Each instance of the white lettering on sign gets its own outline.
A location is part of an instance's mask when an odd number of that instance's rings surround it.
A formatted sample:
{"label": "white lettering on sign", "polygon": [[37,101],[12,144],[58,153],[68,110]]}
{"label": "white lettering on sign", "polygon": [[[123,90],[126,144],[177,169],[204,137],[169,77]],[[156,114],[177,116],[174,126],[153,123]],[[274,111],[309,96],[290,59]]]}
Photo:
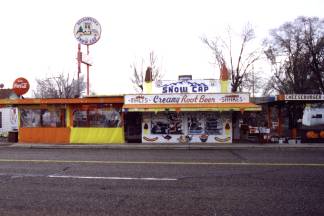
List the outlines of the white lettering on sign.
{"label": "white lettering on sign", "polygon": [[[207,79],[205,80],[199,79],[195,80],[180,80],[176,81],[172,80],[158,80],[154,81],[153,90],[152,92],[156,94],[169,94],[173,93],[177,94],[182,93],[217,93],[221,91],[221,88],[220,81],[215,79]],[[230,85],[228,85],[228,92],[230,92]]]}
{"label": "white lettering on sign", "polygon": [[219,103],[249,103],[249,93],[241,93],[239,94],[162,94],[150,95],[152,94],[144,95],[125,95],[125,104],[196,104]]}
{"label": "white lettering on sign", "polygon": [[28,86],[28,84],[26,83],[14,83],[13,86],[14,88],[23,89],[27,88]]}
{"label": "white lettering on sign", "polygon": [[318,94],[286,94],[285,96],[285,100],[324,100],[324,95]]}

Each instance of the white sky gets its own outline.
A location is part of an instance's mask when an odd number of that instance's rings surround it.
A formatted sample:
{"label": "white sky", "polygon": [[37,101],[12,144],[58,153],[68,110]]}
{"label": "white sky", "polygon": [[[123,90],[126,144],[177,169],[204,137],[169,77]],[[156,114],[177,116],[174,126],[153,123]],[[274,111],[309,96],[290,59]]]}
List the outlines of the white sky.
{"label": "white sky", "polygon": [[[212,39],[217,35],[222,34],[229,25],[238,33],[248,21],[255,27],[256,35],[259,41],[266,37],[269,29],[277,28],[286,21],[293,21],[299,15],[323,17],[324,9],[324,0],[271,0],[266,1],[258,0],[226,0],[221,1],[213,0],[89,0],[11,0],[1,2],[0,10],[1,28],[0,40],[1,78],[0,83],[4,83],[5,88],[11,88],[14,80],[19,77],[24,77],[28,79],[31,85],[31,90],[35,88],[35,78],[43,78],[55,75],[62,72],[76,76],[77,66],[76,60],[77,42],[74,37],[73,30],[75,24],[81,17],[90,16],[95,18],[100,22],[102,30],[101,39],[89,48],[94,64],[90,69],[90,90],[98,94],[117,94],[134,92],[130,79],[132,75],[131,64],[135,62],[139,63],[142,58],[148,59],[150,50],[154,51],[158,58],[164,75],[164,79],[177,79],[178,75],[192,74],[194,79],[219,78],[219,70],[212,64],[213,58],[212,52],[201,42],[200,37],[205,36]],[[86,68],[82,67],[82,73],[86,75]],[[31,97],[31,91],[26,95]],[[83,52],[87,51],[84,45]]]}

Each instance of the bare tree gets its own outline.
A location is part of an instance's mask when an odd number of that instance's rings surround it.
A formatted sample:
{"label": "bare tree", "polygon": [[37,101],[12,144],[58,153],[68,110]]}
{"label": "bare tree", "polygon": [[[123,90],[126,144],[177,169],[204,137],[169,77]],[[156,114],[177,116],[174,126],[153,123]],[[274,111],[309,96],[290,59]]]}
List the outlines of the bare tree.
{"label": "bare tree", "polygon": [[134,89],[138,92],[143,92],[144,72],[143,68],[144,62],[143,58],[140,67],[140,69],[134,62],[132,66],[131,64],[131,68],[133,71],[133,78],[131,80],[134,86]]}
{"label": "bare tree", "polygon": [[[270,92],[288,94],[308,94],[306,93],[320,94],[324,94],[324,19],[320,19],[315,17],[311,18],[303,17],[299,17],[291,22],[286,22],[278,28],[271,31],[269,38],[265,40],[264,45],[267,47],[265,53],[272,66],[273,74],[266,86],[265,93],[272,93]],[[288,109],[289,123],[289,128],[297,128],[297,120],[302,118],[303,109],[305,105],[301,103],[288,103],[286,107]]]}
{"label": "bare tree", "polygon": [[36,84],[37,82],[36,90],[32,93],[34,93],[34,97],[39,98],[71,98],[78,97],[85,91],[86,85],[84,81],[84,77],[82,76],[81,75],[79,81],[75,79],[71,80],[69,74],[66,76],[62,73],[57,76],[53,77],[49,77],[42,79],[36,79]]}
{"label": "bare tree", "polygon": [[252,71],[252,65],[260,59],[261,53],[258,49],[251,49],[252,42],[255,38],[255,34],[254,30],[250,24],[247,24],[243,29],[240,38],[240,44],[237,57],[234,56],[235,51],[233,47],[233,42],[231,30],[229,27],[227,31],[228,39],[224,40],[224,39],[218,36],[215,40],[210,40],[206,37],[202,37],[202,42],[208,46],[214,53],[215,63],[221,68],[222,65],[226,65],[231,75],[231,81],[232,91],[236,92],[244,87],[243,83]]}
{"label": "bare tree", "polygon": [[258,70],[254,69],[254,66],[252,66],[251,72],[247,73],[244,74],[242,84],[239,88],[239,91],[242,92],[243,90],[252,93],[252,97],[256,97],[254,96],[258,93],[262,93],[262,89],[264,88],[265,81],[263,77],[262,79],[262,70]]}
{"label": "bare tree", "polygon": [[162,74],[160,68],[160,66],[158,66],[158,61],[157,57],[153,51],[152,50],[149,54],[149,61],[146,67],[144,66],[145,62],[143,58],[141,61],[141,65],[139,66],[137,66],[134,62],[131,66],[132,71],[133,69],[133,76],[131,79],[131,80],[134,85],[135,90],[138,92],[143,92],[143,84],[145,76],[145,71],[149,68],[151,68],[152,72],[152,80],[158,80],[162,78]]}
{"label": "bare tree", "polygon": [[269,38],[265,40],[264,44],[266,48],[265,53],[272,66],[273,74],[269,81],[265,90],[265,93],[275,92],[286,93],[324,93],[324,19],[321,20],[315,17],[313,18],[299,17],[292,22],[288,22],[276,29],[272,30]]}

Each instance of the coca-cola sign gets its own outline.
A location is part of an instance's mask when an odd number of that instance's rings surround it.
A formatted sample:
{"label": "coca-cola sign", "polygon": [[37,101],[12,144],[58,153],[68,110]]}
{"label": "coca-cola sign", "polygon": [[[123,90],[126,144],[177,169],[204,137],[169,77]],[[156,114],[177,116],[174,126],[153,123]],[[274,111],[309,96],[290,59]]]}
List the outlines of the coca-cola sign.
{"label": "coca-cola sign", "polygon": [[14,81],[13,86],[13,91],[19,96],[24,94],[27,93],[30,87],[28,80],[22,77],[21,77],[19,78],[18,78]]}

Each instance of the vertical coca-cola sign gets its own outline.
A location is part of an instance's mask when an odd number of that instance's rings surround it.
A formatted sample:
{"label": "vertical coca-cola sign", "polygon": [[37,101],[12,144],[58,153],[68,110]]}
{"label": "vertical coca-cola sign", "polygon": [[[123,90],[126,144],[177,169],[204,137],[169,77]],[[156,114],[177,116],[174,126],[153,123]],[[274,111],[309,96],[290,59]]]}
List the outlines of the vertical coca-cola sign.
{"label": "vertical coca-cola sign", "polygon": [[18,78],[14,81],[13,86],[13,91],[19,96],[23,95],[23,94],[27,93],[30,87],[28,80],[22,77]]}

